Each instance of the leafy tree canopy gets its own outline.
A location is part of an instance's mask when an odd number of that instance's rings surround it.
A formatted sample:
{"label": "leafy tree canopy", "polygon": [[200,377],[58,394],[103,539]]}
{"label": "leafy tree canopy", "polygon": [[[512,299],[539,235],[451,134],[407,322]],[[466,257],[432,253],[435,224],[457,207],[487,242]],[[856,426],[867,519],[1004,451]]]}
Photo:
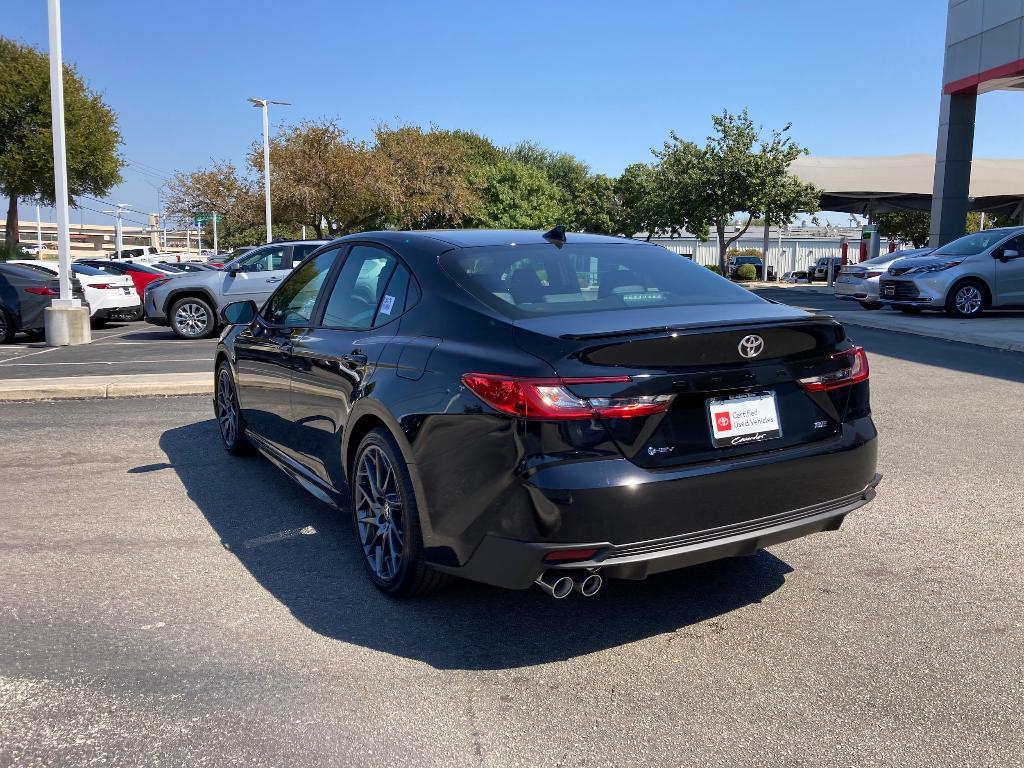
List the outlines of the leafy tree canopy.
{"label": "leafy tree canopy", "polygon": [[[18,241],[18,201],[37,198],[47,205],[54,205],[53,149],[48,57],[44,53],[0,36],[0,187],[0,191],[10,199],[6,227],[6,243],[16,245]],[[74,205],[74,197],[80,195],[102,196],[121,181],[120,170],[124,163],[117,153],[122,138],[116,127],[116,116],[97,93],[88,88],[73,67],[65,65],[63,74],[64,84],[66,152],[68,188]]]}

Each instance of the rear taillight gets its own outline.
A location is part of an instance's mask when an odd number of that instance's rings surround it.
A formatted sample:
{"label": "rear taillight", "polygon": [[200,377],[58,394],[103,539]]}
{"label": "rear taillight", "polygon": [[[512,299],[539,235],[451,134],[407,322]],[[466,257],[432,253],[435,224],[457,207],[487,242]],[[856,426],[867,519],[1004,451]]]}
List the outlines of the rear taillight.
{"label": "rear taillight", "polygon": [[833,359],[840,360],[845,358],[846,365],[839,370],[824,375],[799,379],[801,386],[808,391],[827,391],[859,383],[865,381],[869,378],[869,368],[866,354],[863,348],[857,346],[847,351],[833,355]]}
{"label": "rear taillight", "polygon": [[111,284],[103,283],[98,284],[90,284],[89,287],[96,289],[118,289],[122,287]]}
{"label": "rear taillight", "polygon": [[31,287],[23,289],[28,293],[36,295],[49,296],[59,296],[58,292],[49,287],[43,286],[38,287]]}
{"label": "rear taillight", "polygon": [[596,417],[611,418],[626,418],[651,415],[665,411],[671,402],[672,395],[660,395],[619,398],[596,397],[580,398],[566,388],[574,384],[630,383],[630,377],[554,378],[524,378],[491,374],[469,373],[462,376],[462,382],[479,397],[500,412],[529,419],[558,420],[588,419]]}

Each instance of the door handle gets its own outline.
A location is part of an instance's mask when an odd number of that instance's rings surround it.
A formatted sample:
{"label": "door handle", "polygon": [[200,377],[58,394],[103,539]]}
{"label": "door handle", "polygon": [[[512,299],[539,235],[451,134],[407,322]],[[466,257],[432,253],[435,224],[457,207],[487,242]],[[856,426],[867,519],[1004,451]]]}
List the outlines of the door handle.
{"label": "door handle", "polygon": [[276,277],[268,277],[265,282],[270,283],[275,283],[280,282],[282,278],[280,277],[274,276]]}
{"label": "door handle", "polygon": [[342,360],[347,363],[355,365],[366,365],[368,362],[368,356],[359,352],[354,351],[342,356]]}

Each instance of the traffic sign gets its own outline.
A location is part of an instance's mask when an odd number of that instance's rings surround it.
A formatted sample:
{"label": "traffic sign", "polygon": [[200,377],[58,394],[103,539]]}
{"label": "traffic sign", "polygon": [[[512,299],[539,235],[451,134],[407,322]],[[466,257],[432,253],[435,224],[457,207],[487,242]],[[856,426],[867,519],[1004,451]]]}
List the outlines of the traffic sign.
{"label": "traffic sign", "polygon": [[220,215],[216,213],[204,213],[195,215],[193,219],[193,226],[201,226],[211,222],[219,222],[221,219]]}

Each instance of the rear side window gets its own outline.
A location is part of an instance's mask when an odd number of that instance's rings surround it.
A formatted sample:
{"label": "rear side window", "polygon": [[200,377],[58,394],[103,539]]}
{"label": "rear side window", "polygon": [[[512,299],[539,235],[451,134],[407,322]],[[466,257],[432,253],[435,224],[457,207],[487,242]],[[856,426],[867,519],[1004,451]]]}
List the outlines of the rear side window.
{"label": "rear side window", "polygon": [[442,267],[456,282],[485,303],[509,317],[519,317],[638,308],[711,304],[762,303],[763,299],[704,268],[661,247],[637,243],[609,244],[567,244],[560,248],[547,244],[464,248],[448,252],[441,259]]}
{"label": "rear side window", "polygon": [[[382,249],[363,245],[354,245],[338,275],[325,308],[322,323],[325,327],[360,330],[371,328],[381,305],[384,293],[397,262],[393,256]],[[390,304],[394,304],[395,297],[391,296]]]}
{"label": "rear side window", "polygon": [[72,264],[72,271],[77,274],[92,276],[107,274],[102,270],[92,266],[81,264]]}
{"label": "rear side window", "polygon": [[415,303],[408,299],[415,283],[405,265],[398,264],[395,269],[381,299],[374,321],[373,327],[381,326],[400,316]]}

